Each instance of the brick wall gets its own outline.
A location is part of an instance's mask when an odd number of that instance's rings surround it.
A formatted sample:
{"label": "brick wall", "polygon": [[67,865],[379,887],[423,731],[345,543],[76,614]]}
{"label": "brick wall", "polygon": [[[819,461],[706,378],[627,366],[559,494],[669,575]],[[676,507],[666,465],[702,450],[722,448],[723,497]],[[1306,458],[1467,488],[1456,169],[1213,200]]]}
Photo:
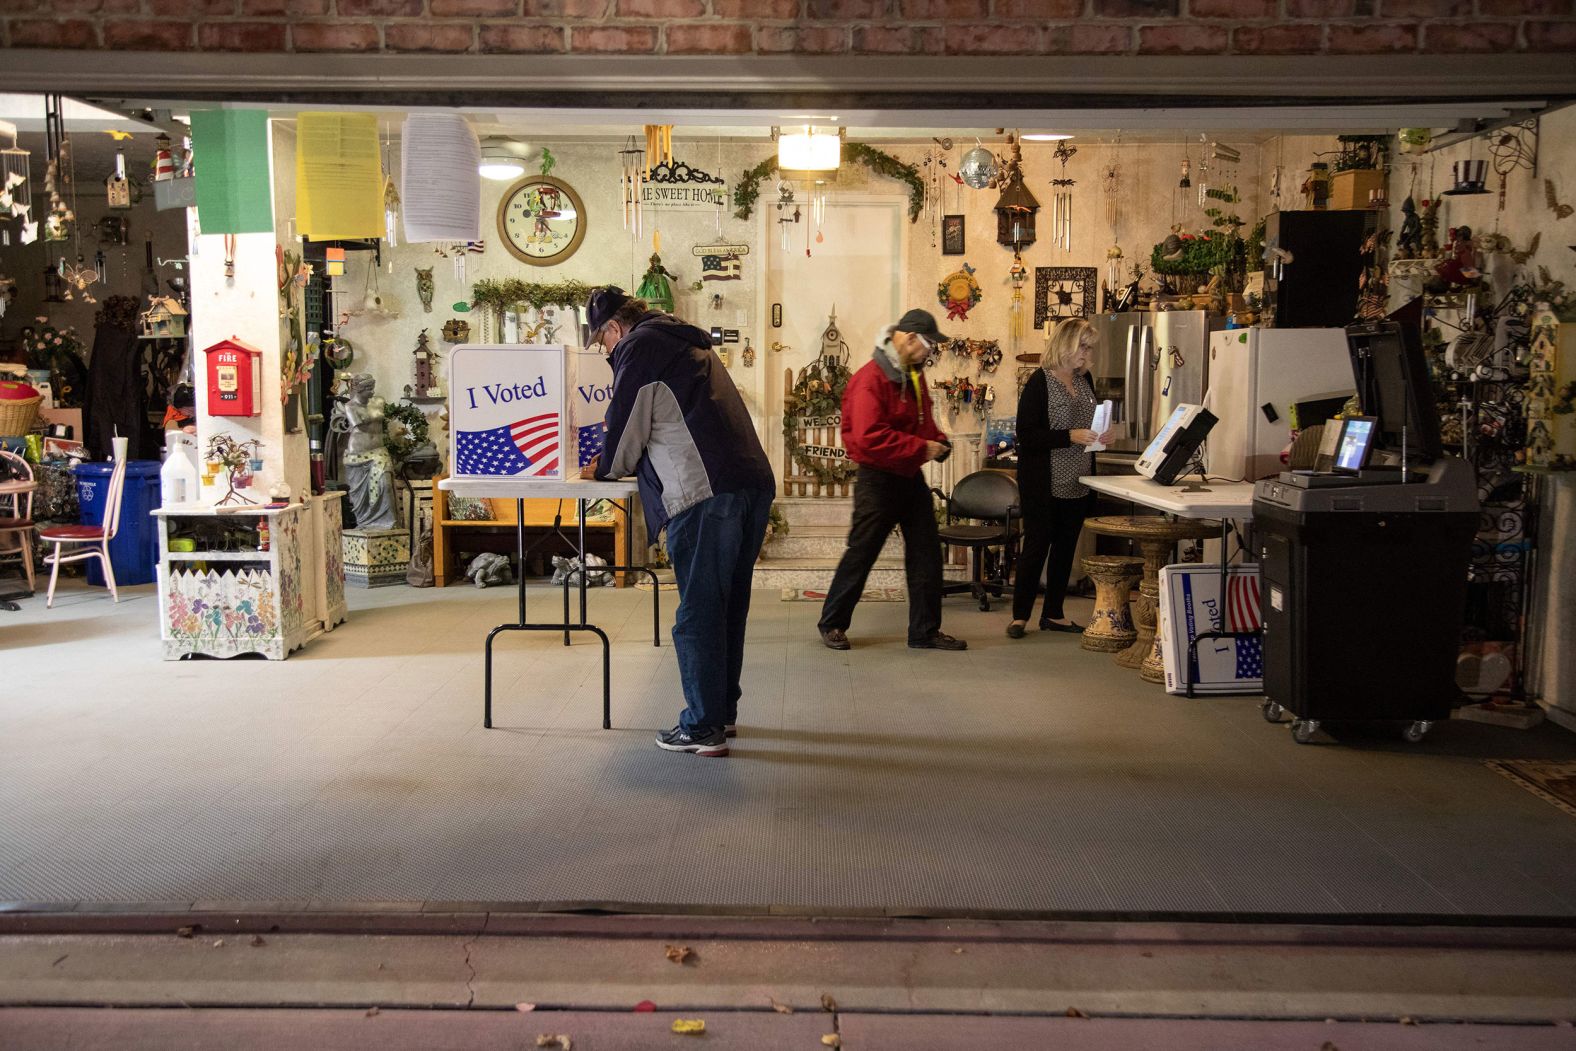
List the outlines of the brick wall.
{"label": "brick wall", "polygon": [[1576,52],[1576,0],[0,0],[0,43],[13,48],[115,49],[128,51],[661,54],[1104,55],[1333,54]]}

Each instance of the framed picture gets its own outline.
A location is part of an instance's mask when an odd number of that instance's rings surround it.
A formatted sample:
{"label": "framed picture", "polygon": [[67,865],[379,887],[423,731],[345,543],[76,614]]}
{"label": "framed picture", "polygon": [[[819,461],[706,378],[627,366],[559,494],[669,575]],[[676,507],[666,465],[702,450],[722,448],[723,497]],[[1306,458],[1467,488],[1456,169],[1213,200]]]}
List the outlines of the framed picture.
{"label": "framed picture", "polygon": [[942,255],[961,255],[965,253],[965,216],[961,214],[943,215],[941,229]]}
{"label": "framed picture", "polygon": [[1087,318],[1095,313],[1097,270],[1091,267],[1036,267],[1035,272],[1035,329],[1041,329],[1048,320],[1057,321],[1068,318]]}

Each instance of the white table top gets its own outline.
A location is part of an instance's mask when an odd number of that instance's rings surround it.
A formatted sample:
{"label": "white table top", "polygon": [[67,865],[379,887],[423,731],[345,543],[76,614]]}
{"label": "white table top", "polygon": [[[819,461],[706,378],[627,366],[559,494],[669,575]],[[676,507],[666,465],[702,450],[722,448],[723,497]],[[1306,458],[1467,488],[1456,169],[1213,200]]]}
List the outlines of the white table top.
{"label": "white table top", "polygon": [[602,481],[576,478],[560,481],[502,478],[446,478],[439,482],[439,489],[461,496],[485,498],[561,498],[581,500],[622,499],[632,496],[637,492],[637,483],[633,480],[618,480]]}
{"label": "white table top", "polygon": [[299,502],[292,502],[283,507],[269,508],[261,504],[231,504],[222,506],[197,503],[163,505],[148,512],[153,516],[160,517],[195,517],[200,516],[227,517],[239,515],[275,516],[302,509],[305,505]]}
{"label": "white table top", "polygon": [[1080,478],[1082,483],[1100,493],[1186,518],[1228,518],[1236,520],[1252,519],[1254,484],[1245,482],[1211,482],[1206,485],[1207,492],[1186,492],[1187,482],[1172,486],[1164,486],[1138,475],[1094,475]]}

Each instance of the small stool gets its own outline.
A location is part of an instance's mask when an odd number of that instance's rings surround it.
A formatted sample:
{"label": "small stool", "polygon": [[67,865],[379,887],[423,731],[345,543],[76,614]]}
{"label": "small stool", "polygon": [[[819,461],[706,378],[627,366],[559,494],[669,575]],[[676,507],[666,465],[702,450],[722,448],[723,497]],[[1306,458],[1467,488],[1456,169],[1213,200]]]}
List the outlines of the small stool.
{"label": "small stool", "polygon": [[1194,520],[1173,520],[1158,516],[1112,516],[1088,519],[1085,524],[1094,533],[1127,538],[1137,544],[1143,555],[1143,572],[1134,614],[1137,637],[1133,644],[1114,658],[1119,665],[1139,670],[1142,680],[1163,684],[1164,678],[1157,635],[1159,602],[1159,570],[1166,565],[1177,542],[1186,539],[1203,539],[1219,535],[1220,523]]}
{"label": "small stool", "polygon": [[1129,596],[1133,586],[1142,576],[1143,560],[1137,557],[1093,555],[1082,558],[1082,566],[1095,585],[1095,606],[1088,625],[1083,632],[1081,644],[1083,649],[1098,652],[1116,652],[1126,650],[1136,642],[1138,636],[1129,608]]}

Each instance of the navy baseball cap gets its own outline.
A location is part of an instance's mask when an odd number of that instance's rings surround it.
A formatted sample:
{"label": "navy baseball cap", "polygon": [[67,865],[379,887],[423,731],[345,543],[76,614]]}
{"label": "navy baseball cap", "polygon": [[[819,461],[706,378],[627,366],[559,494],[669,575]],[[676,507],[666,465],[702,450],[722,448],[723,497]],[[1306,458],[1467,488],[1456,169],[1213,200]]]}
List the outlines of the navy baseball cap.
{"label": "navy baseball cap", "polygon": [[928,311],[916,308],[908,311],[894,325],[896,330],[920,335],[932,343],[946,342],[951,338],[940,332],[935,319]]}
{"label": "navy baseball cap", "polygon": [[622,306],[631,301],[632,297],[616,286],[609,285],[594,290],[587,299],[587,322],[594,338]]}

